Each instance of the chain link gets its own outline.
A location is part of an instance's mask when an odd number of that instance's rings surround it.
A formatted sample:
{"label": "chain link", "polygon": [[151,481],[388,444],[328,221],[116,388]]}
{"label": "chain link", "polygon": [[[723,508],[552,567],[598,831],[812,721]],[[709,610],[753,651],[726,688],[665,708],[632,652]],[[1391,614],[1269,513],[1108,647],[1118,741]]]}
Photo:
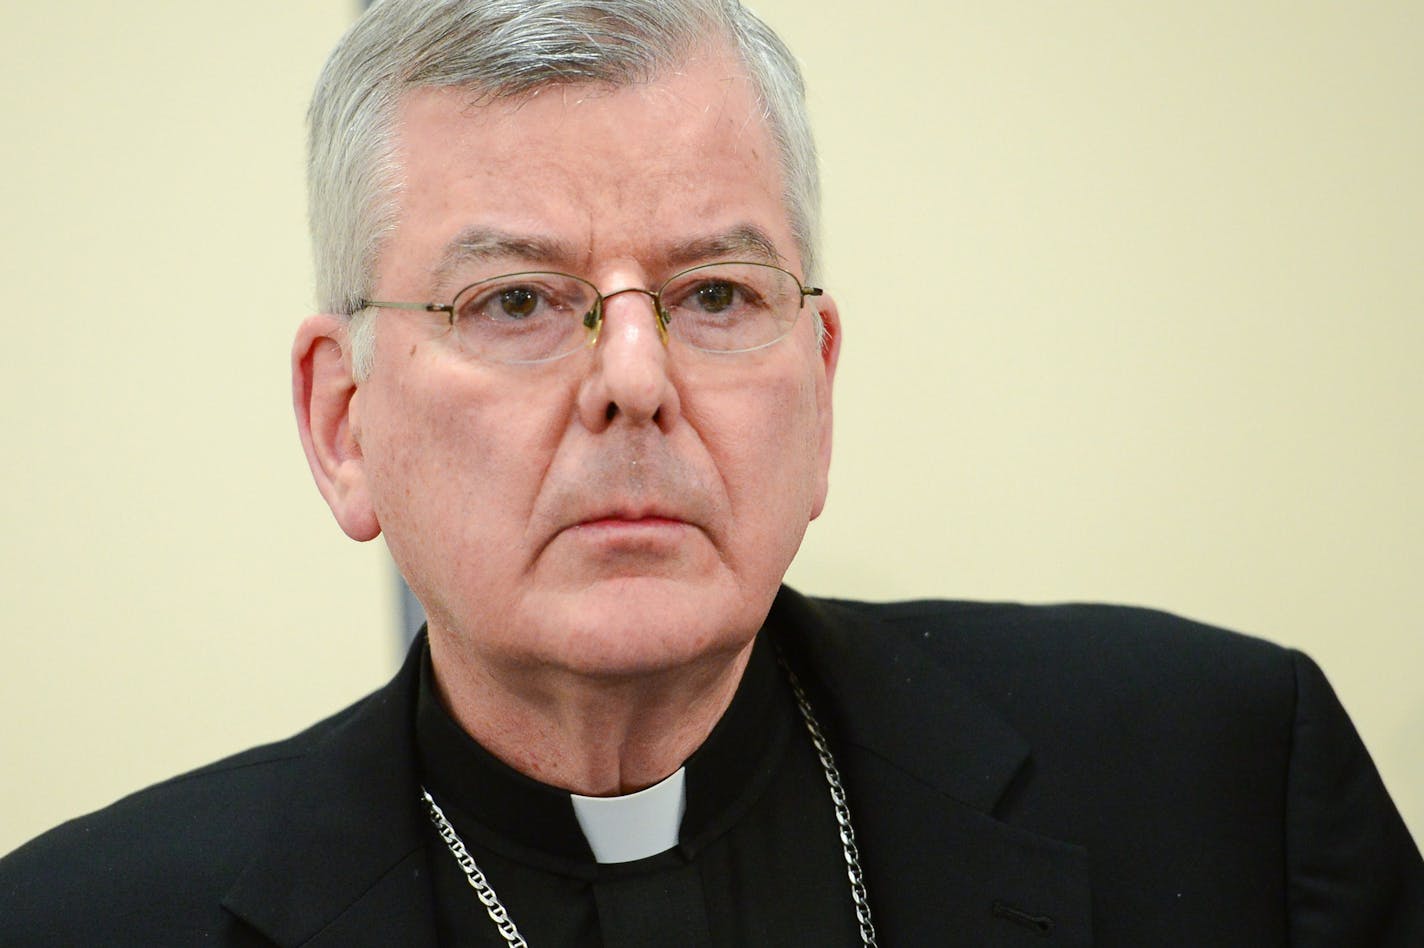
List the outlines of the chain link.
{"label": "chain link", "polygon": [[[832,799],[862,943],[865,948],[877,948],[876,937],[845,792],[831,751],[798,678],[783,660],[782,666],[788,677],[799,710],[818,756]],[[422,797],[427,806],[431,820],[505,941],[513,948],[528,948],[527,944],[465,845],[428,790],[422,787]]]}
{"label": "chain link", "polygon": [[792,688],[797,704],[818,756],[830,791],[843,850],[852,897],[860,930],[862,944],[868,948],[877,948],[876,937],[853,828],[844,788],[831,751],[797,676],[783,660],[782,665]]}
{"label": "chain link", "polygon": [[428,790],[422,787],[422,797],[427,806],[432,822],[466,876],[467,880],[507,944],[515,948],[528,948],[527,944],[495,892],[449,821]]}

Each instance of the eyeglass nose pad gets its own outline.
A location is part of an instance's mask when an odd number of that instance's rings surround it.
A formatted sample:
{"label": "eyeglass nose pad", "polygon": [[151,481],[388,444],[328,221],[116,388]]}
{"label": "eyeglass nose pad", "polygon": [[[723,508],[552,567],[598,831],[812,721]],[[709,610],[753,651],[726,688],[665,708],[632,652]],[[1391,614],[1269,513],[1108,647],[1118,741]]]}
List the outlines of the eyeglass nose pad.
{"label": "eyeglass nose pad", "polygon": [[665,348],[669,345],[669,330],[668,326],[670,318],[660,299],[655,297],[654,300],[654,307],[656,315],[656,321],[661,342]]}
{"label": "eyeglass nose pad", "polygon": [[597,342],[599,338],[603,321],[602,300],[598,299],[582,319],[584,327],[588,330],[587,345],[593,347]]}

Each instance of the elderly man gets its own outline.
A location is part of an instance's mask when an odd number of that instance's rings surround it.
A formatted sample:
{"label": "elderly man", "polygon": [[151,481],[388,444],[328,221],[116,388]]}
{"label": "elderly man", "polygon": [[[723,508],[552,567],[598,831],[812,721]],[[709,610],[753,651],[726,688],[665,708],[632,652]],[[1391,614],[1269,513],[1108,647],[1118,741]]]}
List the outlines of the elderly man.
{"label": "elderly man", "polygon": [[311,213],[324,311],[299,328],[292,361],[298,426],[318,486],[344,532],[361,541],[382,534],[430,620],[392,684],[305,733],[165,783],[44,836],[6,859],[0,872],[0,935],[6,945],[861,945],[1424,945],[1424,867],[1367,756],[1318,670],[1298,653],[1132,609],[813,602],[779,586],[807,526],[825,503],[841,320],[832,298],[814,286],[817,180],[797,68],[782,43],[734,0],[386,0],[355,26],[330,60],[311,107]]}

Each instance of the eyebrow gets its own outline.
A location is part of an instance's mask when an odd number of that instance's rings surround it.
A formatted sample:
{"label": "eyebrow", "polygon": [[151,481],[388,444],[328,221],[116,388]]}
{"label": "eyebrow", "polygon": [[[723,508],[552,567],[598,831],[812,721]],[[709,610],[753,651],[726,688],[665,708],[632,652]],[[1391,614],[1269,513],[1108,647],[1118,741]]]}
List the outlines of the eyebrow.
{"label": "eyebrow", "polygon": [[[539,236],[519,235],[482,226],[472,226],[461,231],[447,243],[431,273],[434,287],[446,287],[458,273],[472,264],[504,260],[524,260],[538,266],[549,266],[566,271],[573,268],[576,255],[568,244]],[[743,223],[721,233],[695,238],[672,245],[662,254],[665,265],[676,268],[724,260],[743,260],[781,264],[782,258],[767,232],[754,224]]]}
{"label": "eyebrow", "polygon": [[686,266],[698,263],[732,259],[781,264],[782,259],[769,235],[759,227],[750,223],[738,225],[723,233],[697,238],[674,245],[666,252],[665,258],[670,267]]}
{"label": "eyebrow", "polygon": [[572,265],[574,255],[568,246],[558,241],[534,236],[521,236],[485,227],[475,226],[461,231],[445,245],[438,262],[431,271],[435,287],[443,287],[463,268],[471,264],[500,260],[527,260],[542,266],[547,265],[566,269]]}

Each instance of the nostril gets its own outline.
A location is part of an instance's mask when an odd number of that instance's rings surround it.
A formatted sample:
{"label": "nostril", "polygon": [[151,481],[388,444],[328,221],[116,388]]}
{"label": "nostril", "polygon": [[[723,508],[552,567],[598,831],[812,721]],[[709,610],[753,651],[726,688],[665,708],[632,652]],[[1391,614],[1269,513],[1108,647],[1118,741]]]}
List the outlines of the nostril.
{"label": "nostril", "polygon": [[618,408],[615,402],[610,401],[607,405],[605,411],[605,422],[612,422],[618,413]]}

